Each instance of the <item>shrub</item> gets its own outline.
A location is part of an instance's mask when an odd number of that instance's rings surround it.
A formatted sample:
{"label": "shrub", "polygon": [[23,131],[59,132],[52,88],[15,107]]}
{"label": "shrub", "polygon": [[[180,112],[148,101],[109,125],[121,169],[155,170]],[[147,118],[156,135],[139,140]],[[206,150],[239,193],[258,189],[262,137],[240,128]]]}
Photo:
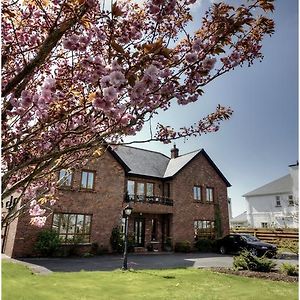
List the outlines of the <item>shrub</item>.
{"label": "shrub", "polygon": [[83,258],[89,258],[94,256],[92,253],[88,252],[84,253],[82,255]]}
{"label": "shrub", "polygon": [[289,276],[298,276],[298,266],[290,264],[291,263],[284,263],[280,266],[280,270],[283,274],[284,273]]}
{"label": "shrub", "polygon": [[252,255],[249,251],[245,250],[241,252],[239,256],[235,256],[234,259],[233,265],[235,269],[239,269],[255,271],[262,272],[269,272],[277,265],[273,261],[263,256],[264,257],[259,257]]}
{"label": "shrub", "polygon": [[124,245],[123,234],[121,231],[119,226],[117,226],[113,228],[110,239],[111,246],[113,251],[120,253],[124,252],[123,251]]}
{"label": "shrub", "polygon": [[182,242],[177,242],[175,245],[175,252],[182,252],[187,253],[191,251],[191,243],[188,241],[180,241]]}
{"label": "shrub", "polygon": [[293,253],[298,254],[299,250],[299,245],[297,240],[285,239],[278,239],[276,243],[278,247],[279,248],[280,248],[284,251],[291,251]]}
{"label": "shrub", "polygon": [[201,252],[207,252],[216,251],[216,244],[215,240],[207,239],[200,239],[196,241],[194,245],[197,250]]}
{"label": "shrub", "polygon": [[52,256],[57,249],[59,248],[60,244],[60,240],[58,236],[56,231],[47,229],[39,233],[35,246],[36,251],[41,255],[44,256]]}

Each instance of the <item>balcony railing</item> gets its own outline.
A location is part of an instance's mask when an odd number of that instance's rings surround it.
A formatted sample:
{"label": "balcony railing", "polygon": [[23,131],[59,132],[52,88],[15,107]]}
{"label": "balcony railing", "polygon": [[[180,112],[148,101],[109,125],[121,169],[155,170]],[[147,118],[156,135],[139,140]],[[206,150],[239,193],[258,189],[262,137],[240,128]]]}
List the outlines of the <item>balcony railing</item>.
{"label": "balcony railing", "polygon": [[152,196],[140,195],[130,194],[126,194],[125,197],[125,202],[143,203],[158,204],[170,206],[173,206],[173,200],[169,198],[161,196]]}

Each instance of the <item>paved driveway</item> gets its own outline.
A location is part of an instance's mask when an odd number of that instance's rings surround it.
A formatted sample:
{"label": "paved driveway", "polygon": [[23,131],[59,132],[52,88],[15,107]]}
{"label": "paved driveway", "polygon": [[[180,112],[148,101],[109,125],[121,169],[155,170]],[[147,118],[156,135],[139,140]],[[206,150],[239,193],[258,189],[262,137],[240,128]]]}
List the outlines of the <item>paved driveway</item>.
{"label": "paved driveway", "polygon": [[[232,267],[233,259],[232,255],[223,255],[212,253],[193,253],[183,254],[173,253],[171,254],[129,254],[128,259],[128,267],[135,269],[157,269],[183,267],[193,267],[197,268],[202,267]],[[82,270],[91,271],[108,271],[118,269],[122,267],[123,257],[120,255],[104,255],[102,256],[96,256],[88,258],[27,258],[21,259],[26,262],[42,266],[52,271],[61,272],[74,272]],[[288,262],[294,264],[298,264],[298,259],[292,259],[286,260],[284,259],[275,259],[274,261],[279,265],[284,262]]]}

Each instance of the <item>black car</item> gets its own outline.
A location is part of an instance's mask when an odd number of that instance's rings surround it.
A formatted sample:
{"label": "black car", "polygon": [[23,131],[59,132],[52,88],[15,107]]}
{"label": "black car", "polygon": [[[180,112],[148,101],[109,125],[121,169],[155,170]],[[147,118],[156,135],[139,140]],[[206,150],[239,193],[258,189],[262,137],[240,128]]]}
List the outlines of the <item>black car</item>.
{"label": "black car", "polygon": [[266,253],[266,256],[271,257],[275,256],[278,248],[274,245],[260,241],[259,239],[249,234],[230,234],[217,241],[217,245],[218,249],[221,254],[230,253],[238,253],[244,249],[250,251],[253,255],[258,256],[262,256]]}

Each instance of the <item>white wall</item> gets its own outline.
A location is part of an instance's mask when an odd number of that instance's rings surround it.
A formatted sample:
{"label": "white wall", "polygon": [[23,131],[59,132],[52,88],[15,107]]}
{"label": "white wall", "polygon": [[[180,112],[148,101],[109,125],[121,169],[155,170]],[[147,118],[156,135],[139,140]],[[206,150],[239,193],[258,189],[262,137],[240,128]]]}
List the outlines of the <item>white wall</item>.
{"label": "white wall", "polygon": [[[293,194],[291,193],[268,195],[246,197],[246,201],[248,206],[247,213],[247,219],[251,226],[257,228],[261,227],[261,222],[268,223],[268,227],[292,227],[290,228],[299,227],[293,216],[298,210],[298,206],[289,206],[288,196]],[[276,196],[280,196],[281,206],[279,207],[276,206]]]}

